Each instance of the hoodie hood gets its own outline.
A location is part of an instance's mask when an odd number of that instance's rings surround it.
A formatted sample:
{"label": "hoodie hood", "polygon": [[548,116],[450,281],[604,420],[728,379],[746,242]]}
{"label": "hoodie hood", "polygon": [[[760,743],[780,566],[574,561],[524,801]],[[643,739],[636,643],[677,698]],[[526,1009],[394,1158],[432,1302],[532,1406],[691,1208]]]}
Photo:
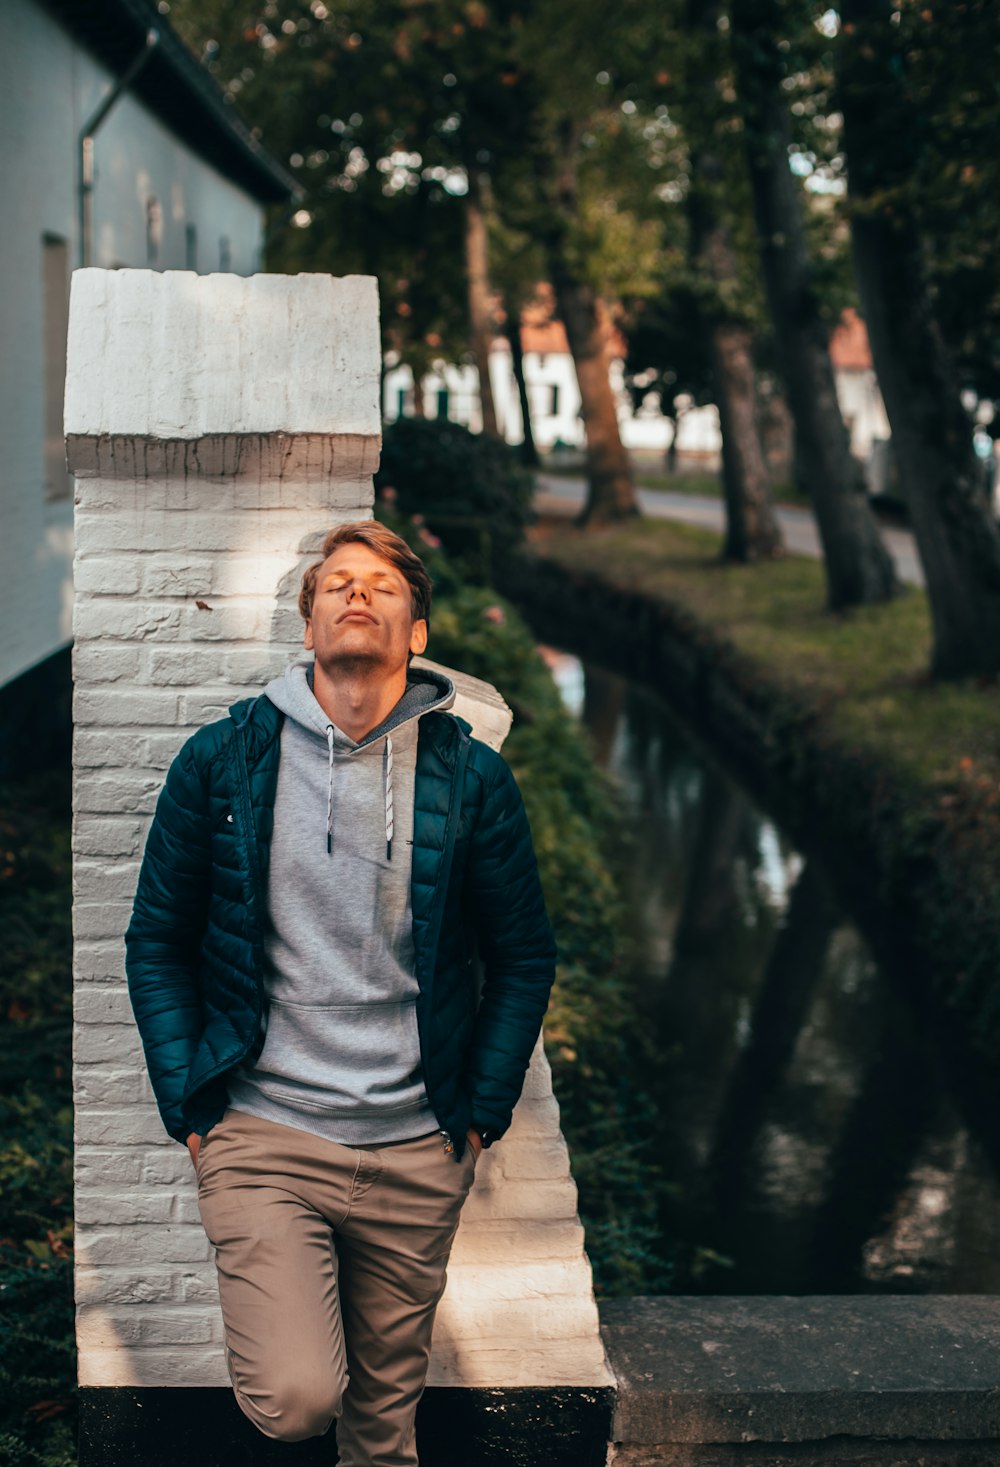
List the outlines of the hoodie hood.
{"label": "hoodie hood", "polygon": [[443,674],[424,668],[409,668],[404,692],[385,719],[358,741],[353,740],[328,717],[316,700],[313,690],[313,658],[300,658],[266,686],[263,693],[285,716],[326,745],[328,762],[327,851],[332,853],[334,761],[338,759],[382,755],[387,859],[391,859],[393,832],[393,793],[392,788],[393,746],[392,733],[429,712],[446,710],[454,704],[456,694],[453,682]]}

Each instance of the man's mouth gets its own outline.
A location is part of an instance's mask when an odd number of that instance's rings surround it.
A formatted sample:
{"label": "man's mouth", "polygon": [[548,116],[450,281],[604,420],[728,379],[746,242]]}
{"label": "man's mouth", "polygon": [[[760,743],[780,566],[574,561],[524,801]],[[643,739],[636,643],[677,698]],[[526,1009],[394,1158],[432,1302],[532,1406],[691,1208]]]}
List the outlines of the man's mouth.
{"label": "man's mouth", "polygon": [[362,610],[352,610],[345,613],[339,620],[342,622],[349,620],[358,620],[362,619],[375,624],[377,619],[370,613]]}

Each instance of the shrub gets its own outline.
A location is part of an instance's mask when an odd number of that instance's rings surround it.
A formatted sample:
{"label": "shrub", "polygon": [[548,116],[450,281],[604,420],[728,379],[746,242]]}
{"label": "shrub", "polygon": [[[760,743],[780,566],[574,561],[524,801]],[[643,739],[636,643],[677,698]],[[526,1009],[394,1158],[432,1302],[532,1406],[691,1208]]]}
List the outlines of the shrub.
{"label": "shrub", "polygon": [[421,515],[428,529],[472,572],[488,582],[494,559],[503,558],[522,538],[525,527],[532,519],[533,478],[519,463],[515,453],[507,444],[487,434],[477,434],[449,421],[402,418],[385,428],[380,469],[375,480],[376,491],[391,510],[404,516]]}

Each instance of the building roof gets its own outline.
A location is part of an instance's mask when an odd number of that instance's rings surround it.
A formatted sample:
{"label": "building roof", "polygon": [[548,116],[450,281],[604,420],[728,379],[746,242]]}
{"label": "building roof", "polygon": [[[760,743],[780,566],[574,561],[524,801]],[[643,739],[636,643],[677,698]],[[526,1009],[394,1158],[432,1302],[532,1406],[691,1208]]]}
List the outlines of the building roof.
{"label": "building roof", "polygon": [[[521,314],[521,339],[523,352],[560,355],[569,353],[569,347],[563,323],[556,317],[554,293],[549,283],[538,284],[534,298],[523,307]],[[870,370],[873,366],[867,330],[864,321],[853,308],[846,308],[830,339],[829,345],[831,360],[835,370],[846,371]],[[623,358],[627,355],[627,344],[619,328],[612,323],[608,327],[607,336],[610,353]]]}
{"label": "building roof", "polygon": [[838,325],[831,336],[829,346],[831,360],[835,370],[864,370],[872,368],[873,364],[867,331],[864,321],[853,308],[845,308]]}
{"label": "building roof", "polygon": [[[535,296],[522,307],[520,322],[522,350],[526,353],[551,354],[569,354],[569,346],[564,325],[555,315],[556,306],[554,290],[548,282],[540,282],[536,287]],[[608,322],[605,328],[606,341],[611,355],[623,358],[627,355],[627,344],[619,328],[612,322]]]}
{"label": "building roof", "polygon": [[117,76],[122,74],[142,48],[149,28],[154,28],[161,34],[158,46],[129,89],[194,152],[261,203],[274,203],[303,197],[301,186],[261,145],[225,98],[220,87],[187,49],[151,0],[42,0],[46,8],[61,25]]}

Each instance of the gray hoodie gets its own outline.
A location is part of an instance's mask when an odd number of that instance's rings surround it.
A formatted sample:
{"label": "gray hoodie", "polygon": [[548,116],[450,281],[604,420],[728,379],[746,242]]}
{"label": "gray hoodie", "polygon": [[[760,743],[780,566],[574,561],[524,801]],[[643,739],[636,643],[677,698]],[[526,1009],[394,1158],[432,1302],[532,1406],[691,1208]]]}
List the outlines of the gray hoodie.
{"label": "gray hoodie", "polygon": [[410,893],[414,783],[418,721],[425,712],[450,708],[456,694],[450,679],[425,669],[409,671],[406,691],[383,723],[356,743],[328,719],[312,694],[312,659],[302,659],[269,684],[264,693],[284,714],[267,891],[267,1026],[263,1049],[255,1065],[244,1063],[230,1076],[229,1105],[349,1145],[413,1138],[438,1128],[423,1083],[418,1039]]}

